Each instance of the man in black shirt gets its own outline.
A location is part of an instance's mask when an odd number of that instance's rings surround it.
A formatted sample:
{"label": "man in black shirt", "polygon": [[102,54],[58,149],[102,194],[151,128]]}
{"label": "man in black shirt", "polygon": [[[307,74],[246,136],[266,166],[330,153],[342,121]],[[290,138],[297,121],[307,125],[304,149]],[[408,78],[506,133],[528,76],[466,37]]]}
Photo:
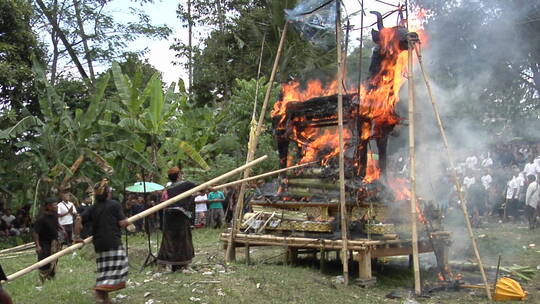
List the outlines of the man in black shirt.
{"label": "man in black shirt", "polygon": [[[34,224],[32,233],[33,239],[36,245],[36,251],[38,256],[38,260],[41,260],[57,252],[60,248],[58,241],[58,230],[62,229],[58,222],[57,213],[57,200],[51,198],[47,198],[44,203],[43,209],[41,214]],[[47,279],[52,279],[55,275],[57,260],[40,268],[40,279],[42,283]]]}
{"label": "man in black shirt", "polygon": [[[191,226],[195,211],[194,196],[190,196],[171,205],[164,210],[164,215],[163,238],[157,258],[160,265],[171,265],[172,271],[188,266],[194,256],[194,249],[192,241]],[[172,183],[163,193],[162,198],[162,202],[178,195],[195,187],[194,183],[187,181],[182,181],[180,169],[176,166],[169,169],[167,173],[169,178]]]}
{"label": "man in black shirt", "polygon": [[75,226],[75,241],[80,242],[81,240],[79,236],[82,228],[82,224],[88,223],[91,227],[91,234],[93,237],[93,243],[96,254],[97,272],[96,284],[94,288],[97,303],[111,303],[108,294],[110,291],[114,291],[125,288],[126,279],[128,272],[128,262],[126,252],[121,241],[121,228],[130,226],[119,202],[110,199],[111,195],[111,189],[108,184],[108,180],[105,179],[94,186],[95,204],[88,207],[81,216],[76,219]]}

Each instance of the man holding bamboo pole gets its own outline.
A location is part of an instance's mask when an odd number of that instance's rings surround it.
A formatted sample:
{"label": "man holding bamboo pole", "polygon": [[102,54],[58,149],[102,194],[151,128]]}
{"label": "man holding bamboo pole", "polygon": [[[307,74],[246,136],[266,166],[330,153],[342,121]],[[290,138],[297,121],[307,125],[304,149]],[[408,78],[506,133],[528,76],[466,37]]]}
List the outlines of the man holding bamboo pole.
{"label": "man holding bamboo pole", "polygon": [[114,291],[125,288],[125,285],[128,272],[128,260],[126,252],[121,241],[121,228],[130,226],[134,231],[134,226],[129,223],[123,212],[121,205],[116,201],[110,199],[112,193],[107,179],[103,179],[94,186],[95,204],[91,206],[79,217],[75,220],[75,242],[82,242],[79,236],[82,228],[82,222],[87,223],[91,223],[94,248],[96,253],[97,275],[96,284],[94,288],[95,293],[96,303],[101,303],[105,304],[112,303],[109,298],[108,293]]}
{"label": "man holding bamboo pole", "polygon": [[[266,155],[254,160],[226,173],[212,179],[194,188],[176,196],[168,199],[168,200],[146,210],[127,219],[130,224],[138,220],[165,208],[185,198],[195,194],[198,191],[205,189],[218,182],[241,172],[267,159]],[[39,262],[31,265],[7,276],[7,281],[12,281],[23,276],[40,267],[63,256],[81,248],[92,241],[93,237],[85,238],[82,243],[78,243],[62,250]]]}

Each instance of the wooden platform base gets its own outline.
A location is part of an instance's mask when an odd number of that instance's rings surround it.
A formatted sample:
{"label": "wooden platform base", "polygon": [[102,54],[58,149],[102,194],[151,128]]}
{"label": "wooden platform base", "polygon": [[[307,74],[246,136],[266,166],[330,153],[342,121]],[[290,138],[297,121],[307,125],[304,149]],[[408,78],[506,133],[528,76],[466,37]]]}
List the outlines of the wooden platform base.
{"label": "wooden platform base", "polygon": [[[331,251],[339,251],[342,247],[342,240],[318,239],[314,238],[248,234],[238,233],[237,232],[234,247],[246,247],[246,261],[250,262],[249,252],[249,248],[255,246],[273,246],[282,247],[285,251],[285,262],[291,265],[295,264],[299,254],[309,254],[313,255],[320,254],[321,265],[321,269],[324,269],[326,259]],[[348,240],[348,248],[351,252],[354,260],[358,261],[359,267],[359,271],[358,284],[368,286],[376,281],[372,274],[372,259],[383,257],[395,256],[412,255],[412,243],[410,239],[376,240],[360,239]],[[433,239],[423,238],[418,241],[418,245],[419,253],[437,252],[438,258],[444,266],[448,263],[448,249],[451,242],[451,232],[439,231],[431,234]],[[229,233],[222,233],[220,239],[223,245],[223,249],[227,251],[227,244]]]}

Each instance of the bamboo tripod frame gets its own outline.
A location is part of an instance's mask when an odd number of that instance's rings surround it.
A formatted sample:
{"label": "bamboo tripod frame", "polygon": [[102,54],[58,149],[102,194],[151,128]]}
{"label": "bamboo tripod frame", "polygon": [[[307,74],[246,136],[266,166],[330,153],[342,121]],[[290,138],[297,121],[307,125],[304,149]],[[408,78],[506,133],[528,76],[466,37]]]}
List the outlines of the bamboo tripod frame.
{"label": "bamboo tripod frame", "polygon": [[426,87],[433,109],[441,135],[444,144],[451,170],[454,183],[461,203],[461,207],[465,220],[468,232],[474,251],[475,255],[481,274],[485,287],[486,295],[490,301],[492,298],[490,288],[484,269],[483,263],[479,252],[468,214],[466,202],[465,198],[463,194],[461,184],[458,177],[454,161],[448,142],[445,130],[441,120],[437,104],[434,98],[429,80],[422,61],[422,56],[418,46],[415,50],[423,76]]}
{"label": "bamboo tripod frame", "polygon": [[310,163],[306,163],[285,168],[273,171],[250,177],[231,182],[213,187],[212,189],[215,190],[221,189],[226,187],[231,186],[250,181],[255,180],[269,176],[270,176],[284,172],[294,169],[295,169],[307,166],[315,163],[317,162],[308,162]]}
{"label": "bamboo tripod frame", "polygon": [[[339,144],[339,181],[340,203],[341,232],[342,240],[342,261],[344,284],[349,285],[348,259],[349,261],[348,240],[348,233],[347,216],[345,190],[344,158],[344,147],[343,124],[343,74],[344,70],[343,65],[343,56],[341,30],[341,14],[340,1],[336,1],[336,29],[337,51],[337,65],[338,107],[338,122]],[[321,260],[325,259],[321,254]]]}
{"label": "bamboo tripod frame", "polygon": [[[279,44],[268,85],[258,121],[255,132],[250,132],[250,136],[248,146],[248,153],[246,159],[246,163],[247,163],[254,159],[255,153],[257,149],[258,139],[262,131],[266,114],[266,110],[270,97],[276,73],[277,73],[278,65],[285,40],[287,30],[288,26],[288,22],[285,22],[281,35]],[[234,241],[238,228],[238,222],[241,220],[244,202],[244,195],[246,188],[246,184],[244,181],[241,185],[232,220],[232,226],[227,249],[225,256],[225,261],[230,262],[236,260],[235,253]],[[244,170],[244,179],[248,178],[251,170]]]}
{"label": "bamboo tripod frame", "polygon": [[409,138],[410,175],[411,191],[410,205],[411,211],[411,225],[413,261],[415,295],[421,295],[421,289],[418,244],[417,221],[418,216],[417,212],[416,183],[415,134],[414,127],[415,118],[414,113],[414,87],[413,64],[413,51],[415,42],[409,39],[408,44],[408,100]]}
{"label": "bamboo tripod frame", "polygon": [[[244,165],[215,178],[191,189],[179,195],[169,199],[159,204],[133,216],[127,219],[130,224],[158,211],[176,202],[211,186],[217,182],[232,176],[245,170],[261,162],[268,157],[265,155]],[[12,274],[6,277],[8,281],[14,280],[32,271],[48,264],[67,254],[75,251],[81,248],[86,244],[88,244],[92,241],[93,237],[85,238],[82,243],[78,243],[64,249],[34,264]]]}

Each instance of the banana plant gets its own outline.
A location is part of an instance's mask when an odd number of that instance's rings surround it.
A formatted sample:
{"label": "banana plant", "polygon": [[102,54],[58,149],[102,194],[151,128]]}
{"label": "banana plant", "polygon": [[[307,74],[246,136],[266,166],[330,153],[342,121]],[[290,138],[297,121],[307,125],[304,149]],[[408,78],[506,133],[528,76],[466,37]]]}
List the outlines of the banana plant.
{"label": "banana plant", "polygon": [[[175,92],[175,83],[170,84],[167,89],[163,91],[163,85],[159,73],[155,73],[150,79],[144,88],[140,88],[135,82],[122,72],[120,65],[115,62],[112,67],[113,79],[118,92],[121,107],[109,109],[118,117],[117,130],[125,134],[129,133],[138,137],[138,145],[132,145],[130,157],[146,156],[153,168],[148,168],[150,173],[159,176],[159,172],[171,165],[177,164],[185,154],[190,158],[197,164],[204,169],[208,168],[206,161],[189,142],[181,140],[177,135],[180,129],[188,129],[192,126],[178,124],[184,114],[181,109],[181,105],[187,103],[187,95],[180,85],[180,92]],[[109,124],[102,120],[101,124]],[[176,152],[181,150],[186,154],[180,153]]]}
{"label": "banana plant", "polygon": [[90,176],[94,178],[104,173],[110,174],[112,167],[103,159],[101,147],[96,144],[96,138],[100,137],[97,122],[104,110],[106,104],[103,100],[104,91],[110,76],[105,74],[98,82],[90,99],[89,106],[84,110],[78,109],[74,111],[69,108],[63,98],[47,80],[44,72],[38,63],[34,62],[33,71],[37,80],[41,117],[28,115],[16,124],[0,132],[0,140],[5,139],[15,140],[18,153],[25,155],[27,162],[20,166],[32,172],[40,172],[35,176],[36,180],[51,181],[51,187],[60,189],[69,187],[71,181],[76,174],[81,177]]}

